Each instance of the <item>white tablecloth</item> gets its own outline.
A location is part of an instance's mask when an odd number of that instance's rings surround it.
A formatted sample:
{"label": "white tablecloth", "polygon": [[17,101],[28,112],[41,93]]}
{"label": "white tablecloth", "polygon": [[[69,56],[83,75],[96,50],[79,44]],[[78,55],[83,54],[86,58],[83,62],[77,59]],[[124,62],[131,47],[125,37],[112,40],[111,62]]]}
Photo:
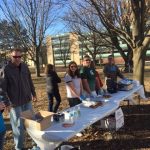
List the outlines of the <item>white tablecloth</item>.
{"label": "white tablecloth", "polygon": [[44,131],[31,130],[28,128],[27,127],[27,131],[32,138],[42,150],[52,150],[58,146],[61,143],[71,138],[77,133],[81,131],[97,121],[113,113],[119,106],[120,102],[126,99],[132,100],[132,96],[135,92],[139,93],[142,98],[145,98],[143,86],[139,85],[141,86],[134,87],[132,90],[128,91],[119,91],[118,93],[112,94],[112,96],[107,103],[104,104],[104,106],[101,106],[95,109],[89,108],[81,107],[81,116],[76,120],[74,125],[71,127],[66,128],[62,127],[62,123],[52,123],[52,124],[49,128]]}
{"label": "white tablecloth", "polygon": [[141,98],[146,99],[143,86],[142,85],[136,86],[131,90],[127,91],[120,91],[111,95],[113,96],[110,98],[109,99],[114,102],[120,104],[121,101],[125,100],[129,100],[131,104],[132,103],[135,104],[136,103],[133,98],[133,94],[136,93],[138,93],[139,94]]}

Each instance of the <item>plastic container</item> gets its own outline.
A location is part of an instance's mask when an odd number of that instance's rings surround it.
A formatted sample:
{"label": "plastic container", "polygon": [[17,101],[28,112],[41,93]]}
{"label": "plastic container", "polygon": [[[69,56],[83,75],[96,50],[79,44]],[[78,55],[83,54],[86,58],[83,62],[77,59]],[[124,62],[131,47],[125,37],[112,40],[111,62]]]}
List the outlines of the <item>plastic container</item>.
{"label": "plastic container", "polygon": [[81,115],[80,108],[79,104],[77,107],[77,112],[79,118]]}

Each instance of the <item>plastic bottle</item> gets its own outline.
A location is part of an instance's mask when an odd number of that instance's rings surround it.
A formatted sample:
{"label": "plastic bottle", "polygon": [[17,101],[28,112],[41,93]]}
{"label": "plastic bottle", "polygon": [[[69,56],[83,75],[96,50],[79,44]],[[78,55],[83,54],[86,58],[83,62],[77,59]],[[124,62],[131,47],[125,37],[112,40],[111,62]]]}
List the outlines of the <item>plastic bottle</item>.
{"label": "plastic bottle", "polygon": [[70,114],[70,124],[74,124],[74,115],[72,111]]}
{"label": "plastic bottle", "polygon": [[64,113],[65,115],[65,120],[69,120],[70,118],[70,111],[68,111]]}
{"label": "plastic bottle", "polygon": [[81,116],[80,107],[78,104],[77,109],[78,117],[80,117]]}
{"label": "plastic bottle", "polygon": [[77,119],[78,117],[78,111],[77,113],[78,109],[77,111],[77,106],[75,106],[73,112],[74,110],[74,119]]}

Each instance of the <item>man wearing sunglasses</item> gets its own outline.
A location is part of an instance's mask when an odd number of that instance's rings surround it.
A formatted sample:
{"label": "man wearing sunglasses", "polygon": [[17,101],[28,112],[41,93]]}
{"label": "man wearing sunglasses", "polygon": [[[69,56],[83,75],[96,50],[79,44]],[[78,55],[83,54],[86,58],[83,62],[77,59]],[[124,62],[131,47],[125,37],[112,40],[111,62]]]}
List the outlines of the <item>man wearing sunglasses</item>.
{"label": "man wearing sunglasses", "polygon": [[21,112],[28,110],[32,110],[32,107],[31,100],[36,101],[37,101],[36,96],[35,89],[33,85],[31,77],[30,72],[27,65],[21,61],[22,54],[20,50],[21,49],[16,49],[12,51],[11,56],[11,61],[6,66],[4,70],[4,74],[5,90],[7,94],[11,104],[10,115],[10,120],[14,136],[15,148],[16,150],[20,150],[23,149],[24,137],[24,131],[23,120],[20,118]]}
{"label": "man wearing sunglasses", "polygon": [[97,95],[95,91],[96,79],[96,73],[94,68],[92,67],[91,66],[91,60],[90,56],[86,55],[85,55],[83,59],[83,66],[80,70],[80,73],[83,85],[83,88],[86,93],[86,96],[94,97],[98,96]]}

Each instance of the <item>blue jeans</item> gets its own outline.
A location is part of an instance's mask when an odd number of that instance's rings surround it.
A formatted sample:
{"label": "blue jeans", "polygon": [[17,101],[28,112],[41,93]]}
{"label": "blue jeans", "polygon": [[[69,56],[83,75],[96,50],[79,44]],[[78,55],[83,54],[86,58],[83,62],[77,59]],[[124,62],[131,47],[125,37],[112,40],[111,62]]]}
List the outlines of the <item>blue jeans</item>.
{"label": "blue jeans", "polygon": [[4,139],[6,131],[4,131],[0,133],[0,150],[3,150]]}
{"label": "blue jeans", "polygon": [[[50,112],[55,112],[56,113],[59,107],[61,100],[60,94],[59,91],[54,91],[51,93],[47,93],[48,95],[49,104],[48,109]],[[53,99],[55,96],[56,102],[54,106],[53,105]]]}
{"label": "blue jeans", "polygon": [[20,118],[21,112],[28,110],[32,110],[32,105],[30,101],[29,103],[27,103],[21,106],[11,108],[10,113],[10,120],[13,132],[14,137],[15,147],[16,150],[20,150],[24,147],[23,142],[24,144],[24,129],[23,120]]}

